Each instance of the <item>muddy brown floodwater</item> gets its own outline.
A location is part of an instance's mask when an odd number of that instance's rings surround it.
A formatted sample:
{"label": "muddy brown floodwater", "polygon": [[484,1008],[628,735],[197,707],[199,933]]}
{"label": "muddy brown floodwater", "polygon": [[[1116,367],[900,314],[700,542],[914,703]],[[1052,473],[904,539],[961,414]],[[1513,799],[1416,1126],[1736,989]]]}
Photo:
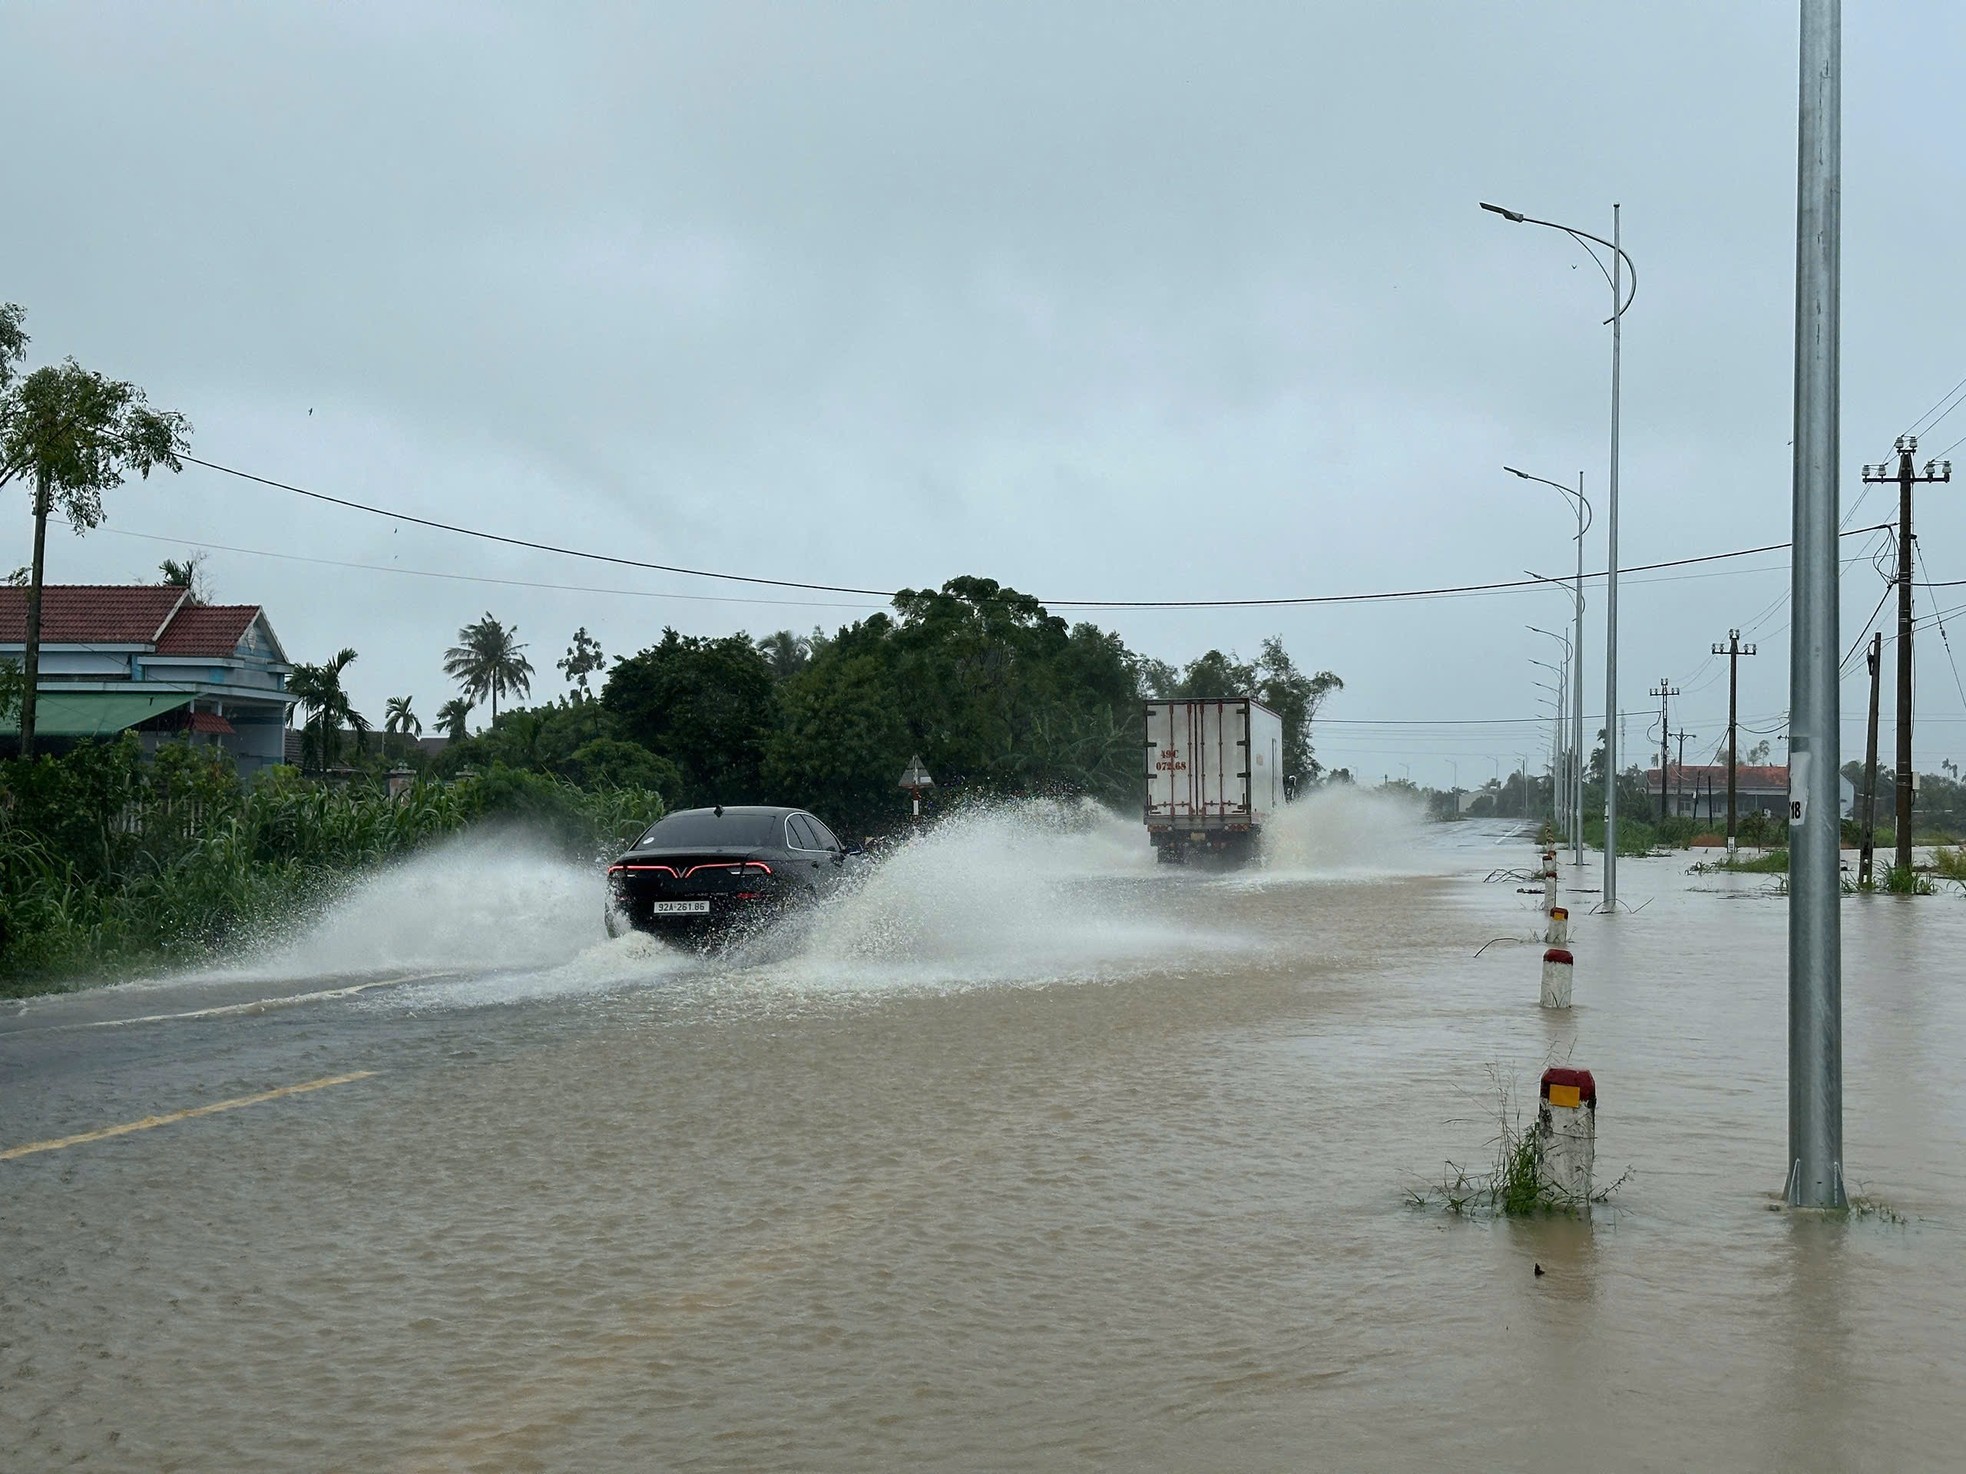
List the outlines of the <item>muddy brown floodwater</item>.
{"label": "muddy brown floodwater", "polygon": [[[712,964],[601,937],[589,879],[512,853],[457,850],[380,882],[290,948],[235,975],[35,1004],[0,1029],[0,1149],[362,1070],[368,1078],[0,1162],[0,1468],[137,1470],[1244,1469],[1939,1469],[1966,1459],[1966,898],[1866,898],[1845,903],[1847,1173],[1895,1214],[1832,1222],[1776,1210],[1786,1136],[1785,905],[1758,877],[1692,878],[1681,858],[1620,866],[1630,916],[1575,916],[1576,1008],[1539,1010],[1535,900],[1482,877],[1531,855],[1490,828],[1425,829],[1356,797],[1299,813],[1271,868],[1235,876],[1156,872],[1135,829],[1031,808],[953,826],[886,863],[867,888],[808,929]],[[1487,1160],[1505,1080],[1526,1110],[1552,1057],[1597,1072],[1600,1179],[1635,1174],[1593,1221],[1466,1221],[1406,1203],[1406,1190]],[[238,1000],[285,991],[332,995],[259,1013]]]}

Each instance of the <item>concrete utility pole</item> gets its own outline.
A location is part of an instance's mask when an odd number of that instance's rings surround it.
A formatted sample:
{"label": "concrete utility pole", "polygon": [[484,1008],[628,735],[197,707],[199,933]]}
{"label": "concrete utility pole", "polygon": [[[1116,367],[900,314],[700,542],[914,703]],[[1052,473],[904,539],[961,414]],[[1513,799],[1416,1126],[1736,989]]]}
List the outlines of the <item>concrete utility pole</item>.
{"label": "concrete utility pole", "polygon": [[1727,810],[1726,849],[1730,856],[1735,852],[1736,839],[1738,675],[1738,659],[1743,656],[1753,657],[1756,653],[1756,645],[1741,646],[1739,629],[1729,631],[1729,645],[1713,644],[1712,654],[1729,656],[1729,709],[1727,735],[1728,768],[1727,773]]}
{"label": "concrete utility pole", "polygon": [[1894,444],[1899,457],[1895,469],[1887,464],[1863,467],[1865,483],[1897,483],[1900,493],[1898,544],[1899,566],[1896,582],[1898,594],[1896,771],[1896,866],[1909,875],[1911,864],[1913,781],[1912,754],[1913,668],[1913,576],[1912,487],[1919,483],[1949,482],[1951,470],[1950,462],[1928,461],[1923,474],[1915,473],[1913,463],[1918,444],[1915,436],[1900,436]]}
{"label": "concrete utility pole", "polygon": [[1794,358],[1792,603],[1789,792],[1790,858],[1789,947],[1789,1134],[1784,1197],[1795,1208],[1847,1208],[1842,1159],[1839,747],[1838,508],[1840,310],[1840,0],[1801,0],[1798,124],[1797,233]]}
{"label": "concrete utility pole", "polygon": [[[1684,760],[1685,744],[1690,736],[1697,736],[1683,729],[1672,736],[1678,745],[1677,762],[1673,787],[1675,808],[1687,807],[1681,800],[1684,786],[1685,768]],[[1697,787],[1695,793],[1697,799]]]}
{"label": "concrete utility pole", "polygon": [[1865,767],[1866,792],[1860,851],[1859,886],[1868,887],[1873,881],[1875,835],[1874,830],[1878,751],[1882,632],[1874,634],[1867,658],[1870,675],[1870,688]]}
{"label": "concrete utility pole", "polygon": [[1661,758],[1661,781],[1659,803],[1659,816],[1662,821],[1667,814],[1667,780],[1670,757],[1671,730],[1669,720],[1669,700],[1680,693],[1679,688],[1671,687],[1668,678],[1661,678],[1660,684],[1650,690],[1649,694],[1661,700],[1662,733],[1660,754]]}

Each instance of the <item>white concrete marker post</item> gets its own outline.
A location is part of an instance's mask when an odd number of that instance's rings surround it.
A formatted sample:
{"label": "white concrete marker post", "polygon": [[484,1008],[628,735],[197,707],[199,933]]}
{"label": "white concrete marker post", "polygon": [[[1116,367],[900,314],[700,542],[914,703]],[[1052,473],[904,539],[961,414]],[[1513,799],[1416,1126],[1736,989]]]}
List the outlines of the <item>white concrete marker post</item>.
{"label": "white concrete marker post", "polygon": [[1568,909],[1561,906],[1552,906],[1549,911],[1549,917],[1544,939],[1547,946],[1557,948],[1567,947],[1568,940],[1567,933]]}
{"label": "white concrete marker post", "polygon": [[1556,907],[1558,870],[1555,850],[1551,848],[1544,851],[1543,858],[1544,908],[1547,915]]}
{"label": "white concrete marker post", "polygon": [[1541,990],[1541,1006],[1552,1009],[1569,1009],[1572,1001],[1572,972],[1574,959],[1568,950],[1559,946],[1550,946],[1543,955]]}
{"label": "white concrete marker post", "polygon": [[1541,1097],[1536,1128],[1539,1144],[1539,1183],[1546,1193],[1575,1205],[1588,1206],[1591,1196],[1594,1161],[1597,1094],[1591,1072],[1552,1066],[1541,1076]]}

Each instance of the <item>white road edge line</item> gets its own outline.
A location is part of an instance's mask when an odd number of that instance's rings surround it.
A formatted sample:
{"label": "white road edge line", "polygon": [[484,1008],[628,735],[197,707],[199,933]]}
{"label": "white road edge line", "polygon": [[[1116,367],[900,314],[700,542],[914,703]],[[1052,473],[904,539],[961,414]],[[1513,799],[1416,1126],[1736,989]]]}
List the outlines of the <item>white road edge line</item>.
{"label": "white road edge line", "polygon": [[81,1028],[106,1028],[175,1021],[199,1020],[264,1013],[272,1010],[349,997],[374,989],[457,976],[453,971],[437,971],[394,978],[375,980],[340,988],[256,1000],[195,1010],[107,1020],[98,1020],[70,1026]]}

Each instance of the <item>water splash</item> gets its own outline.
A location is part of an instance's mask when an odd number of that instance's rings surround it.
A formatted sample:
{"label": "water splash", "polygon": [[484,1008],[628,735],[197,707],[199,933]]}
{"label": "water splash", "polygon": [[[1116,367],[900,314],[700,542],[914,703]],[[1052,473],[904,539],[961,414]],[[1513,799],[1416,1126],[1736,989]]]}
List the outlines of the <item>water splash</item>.
{"label": "water splash", "polygon": [[601,878],[594,868],[571,863],[507,828],[496,833],[461,835],[384,869],[361,882],[291,940],[272,946],[247,964],[253,974],[270,978],[329,977],[404,971],[520,969],[559,965],[601,938]]}
{"label": "water splash", "polygon": [[1171,921],[1156,902],[1154,864],[1144,829],[1096,805],[1027,801],[977,808],[946,820],[885,858],[856,892],[812,917],[799,954],[769,966],[774,977],[836,992],[1081,980],[1137,973],[1143,963],[1196,951],[1200,938]]}
{"label": "water splash", "polygon": [[1261,875],[1270,878],[1362,878],[1430,873],[1440,868],[1440,858],[1420,801],[1404,794],[1366,790],[1346,784],[1317,789],[1289,805],[1274,819],[1265,837]]}

